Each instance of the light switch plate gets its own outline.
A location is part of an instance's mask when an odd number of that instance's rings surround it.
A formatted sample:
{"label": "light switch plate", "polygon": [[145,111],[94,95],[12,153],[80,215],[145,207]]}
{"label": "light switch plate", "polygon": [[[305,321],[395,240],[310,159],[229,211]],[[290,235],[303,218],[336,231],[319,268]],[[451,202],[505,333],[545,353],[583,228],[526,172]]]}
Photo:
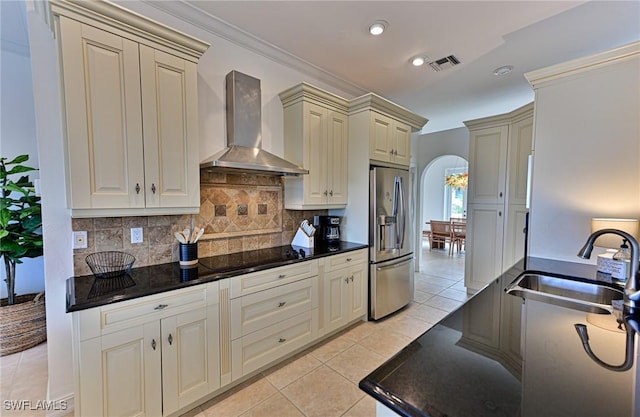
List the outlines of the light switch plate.
{"label": "light switch plate", "polygon": [[87,248],[87,231],[74,231],[73,234],[73,249],[83,249]]}
{"label": "light switch plate", "polygon": [[131,243],[133,244],[138,243],[142,243],[143,241],[143,229],[142,227],[138,227],[136,228],[131,228]]}

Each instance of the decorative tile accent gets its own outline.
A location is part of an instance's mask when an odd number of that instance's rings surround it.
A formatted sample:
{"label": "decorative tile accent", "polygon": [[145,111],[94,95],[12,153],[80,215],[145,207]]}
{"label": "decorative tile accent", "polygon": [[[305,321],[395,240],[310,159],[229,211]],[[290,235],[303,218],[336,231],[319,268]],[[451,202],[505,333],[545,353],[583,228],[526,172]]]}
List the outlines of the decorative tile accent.
{"label": "decorative tile accent", "polygon": [[[215,205],[215,216],[226,216],[226,205]],[[207,203],[209,202],[205,202],[205,204]]]}
{"label": "decorative tile accent", "polygon": [[[206,257],[279,246],[289,244],[303,219],[311,220],[314,215],[327,215],[327,210],[310,211],[284,210],[284,187],[281,177],[211,173],[203,171],[201,175],[201,202],[200,213],[196,215],[147,216],[136,216],[83,219],[72,219],[72,229],[76,231],[87,230],[88,248],[73,250],[74,275],[86,275],[91,273],[84,259],[91,253],[108,250],[122,250],[136,257],[135,267],[178,261],[178,245],[173,233],[191,227],[192,222],[205,229],[205,234],[198,244],[199,257]],[[138,244],[130,244],[130,231],[131,227],[143,227],[144,241]]]}

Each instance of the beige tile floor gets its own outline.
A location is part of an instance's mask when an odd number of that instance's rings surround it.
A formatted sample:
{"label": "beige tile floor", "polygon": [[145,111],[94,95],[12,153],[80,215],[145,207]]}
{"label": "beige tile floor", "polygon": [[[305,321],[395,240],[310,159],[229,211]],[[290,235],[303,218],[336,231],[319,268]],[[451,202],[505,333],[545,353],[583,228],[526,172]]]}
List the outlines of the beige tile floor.
{"label": "beige tile floor", "polygon": [[[366,375],[462,303],[468,297],[463,283],[464,271],[464,253],[449,257],[447,249],[430,251],[424,243],[421,272],[416,274],[414,302],[394,315],[377,322],[361,322],[282,363],[265,371],[239,386],[185,414],[189,417],[301,417],[329,417],[333,416],[352,417],[375,415],[375,401],[358,388],[357,383]],[[46,400],[47,380],[46,343],[23,352],[0,358],[0,416],[40,417],[46,414],[42,411],[32,410],[19,412],[4,410],[5,400],[25,399],[33,401]]]}

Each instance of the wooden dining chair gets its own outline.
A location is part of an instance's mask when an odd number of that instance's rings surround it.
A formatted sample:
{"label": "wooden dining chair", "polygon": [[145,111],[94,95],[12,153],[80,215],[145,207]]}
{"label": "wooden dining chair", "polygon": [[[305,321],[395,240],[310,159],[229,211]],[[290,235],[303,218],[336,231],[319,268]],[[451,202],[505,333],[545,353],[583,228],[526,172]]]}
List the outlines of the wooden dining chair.
{"label": "wooden dining chair", "polygon": [[447,221],[431,220],[430,222],[431,228],[431,232],[429,236],[429,240],[430,252],[436,243],[441,243],[444,247],[448,242],[450,255],[452,255],[452,244],[451,223]]}
{"label": "wooden dining chair", "polygon": [[452,236],[451,240],[452,240],[451,246],[455,246],[459,253],[465,245],[466,237],[466,221],[464,222],[451,222],[451,232]]}

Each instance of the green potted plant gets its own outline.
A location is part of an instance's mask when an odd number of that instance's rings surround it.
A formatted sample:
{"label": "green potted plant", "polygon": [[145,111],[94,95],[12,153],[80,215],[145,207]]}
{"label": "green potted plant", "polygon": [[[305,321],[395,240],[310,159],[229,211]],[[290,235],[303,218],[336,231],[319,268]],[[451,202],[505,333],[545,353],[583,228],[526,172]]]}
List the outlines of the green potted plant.
{"label": "green potted plant", "polygon": [[4,157],[0,157],[0,185],[1,189],[0,210],[0,254],[4,261],[6,276],[7,298],[0,301],[0,356],[21,351],[38,344],[46,340],[46,326],[43,294],[32,294],[17,296],[15,292],[16,272],[16,264],[22,263],[22,258],[35,258],[43,255],[43,247],[40,197],[35,195],[35,188],[27,175],[23,175],[36,169],[22,164],[28,160],[29,155],[21,155],[11,160]]}

